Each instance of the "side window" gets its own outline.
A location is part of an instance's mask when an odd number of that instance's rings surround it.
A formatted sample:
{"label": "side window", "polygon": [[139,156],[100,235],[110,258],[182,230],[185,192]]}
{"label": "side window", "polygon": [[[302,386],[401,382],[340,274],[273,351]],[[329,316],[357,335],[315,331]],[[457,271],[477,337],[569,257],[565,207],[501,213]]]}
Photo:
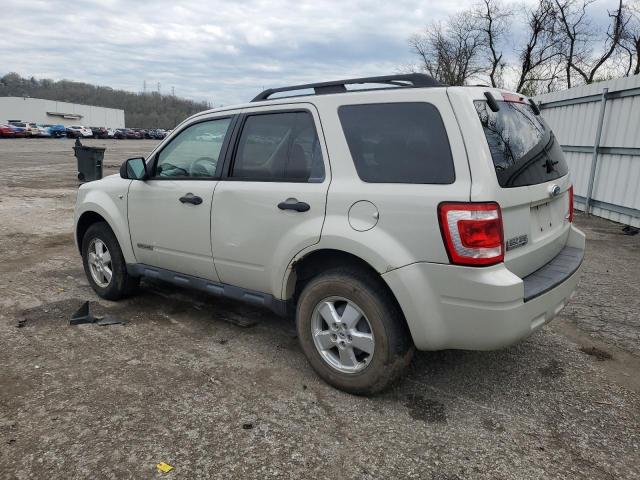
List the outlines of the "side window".
{"label": "side window", "polygon": [[198,123],[191,126],[182,131],[159,153],[155,170],[155,177],[211,177],[215,176],[221,149],[232,118],[223,118]]}
{"label": "side window", "polygon": [[380,183],[449,184],[454,182],[455,176],[453,161],[446,130],[436,106],[428,103],[408,103],[366,104],[341,106],[338,111],[340,120],[358,175],[363,182]]}
{"label": "side window", "polygon": [[312,115],[308,112],[285,112],[281,113],[248,115],[241,133],[230,177],[248,180],[295,182],[322,182],[324,178],[324,166],[319,142]]}

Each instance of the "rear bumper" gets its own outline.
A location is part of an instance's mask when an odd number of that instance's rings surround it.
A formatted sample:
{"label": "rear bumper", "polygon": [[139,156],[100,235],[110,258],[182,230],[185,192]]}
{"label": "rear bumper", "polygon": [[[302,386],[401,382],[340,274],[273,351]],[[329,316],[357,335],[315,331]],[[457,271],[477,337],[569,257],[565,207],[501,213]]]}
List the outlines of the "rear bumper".
{"label": "rear bumper", "polygon": [[575,290],[581,271],[585,239],[584,234],[572,226],[569,233],[566,248],[559,255],[537,272],[522,279],[511,272],[503,264],[482,268],[464,267],[444,264],[416,263],[386,273],[382,276],[393,291],[405,315],[416,347],[421,350],[459,349],[490,350],[510,345],[524,338],[552,319],[560,312]]}

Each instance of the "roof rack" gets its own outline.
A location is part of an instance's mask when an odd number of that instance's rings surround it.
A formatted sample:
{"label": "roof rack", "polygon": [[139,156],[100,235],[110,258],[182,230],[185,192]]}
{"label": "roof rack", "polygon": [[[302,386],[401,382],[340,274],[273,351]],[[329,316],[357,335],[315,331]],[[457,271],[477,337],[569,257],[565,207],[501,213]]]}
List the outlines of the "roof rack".
{"label": "roof rack", "polygon": [[316,95],[322,94],[339,93],[343,93],[348,91],[345,85],[358,84],[382,84],[400,87],[438,87],[444,85],[428,75],[417,73],[403,74],[393,75],[340,80],[283,87],[265,90],[255,97],[252,102],[267,100],[272,95],[276,93],[301,90],[313,89]]}

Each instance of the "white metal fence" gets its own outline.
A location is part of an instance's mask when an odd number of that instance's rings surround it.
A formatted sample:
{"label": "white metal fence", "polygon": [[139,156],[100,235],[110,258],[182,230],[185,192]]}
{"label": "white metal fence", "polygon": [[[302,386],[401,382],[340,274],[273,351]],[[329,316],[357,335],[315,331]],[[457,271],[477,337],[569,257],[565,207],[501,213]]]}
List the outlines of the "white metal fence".
{"label": "white metal fence", "polygon": [[577,208],[626,225],[640,227],[640,75],[573,88],[568,90],[541,95],[534,99],[541,104],[542,114],[551,126],[561,144],[571,172]]}

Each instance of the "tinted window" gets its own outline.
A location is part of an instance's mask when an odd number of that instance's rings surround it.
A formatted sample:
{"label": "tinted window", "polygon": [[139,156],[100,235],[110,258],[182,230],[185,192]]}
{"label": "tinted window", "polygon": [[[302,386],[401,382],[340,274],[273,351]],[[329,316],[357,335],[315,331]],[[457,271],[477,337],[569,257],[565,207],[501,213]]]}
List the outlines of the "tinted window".
{"label": "tinted window", "polygon": [[252,115],[247,117],[239,141],[231,176],[251,180],[270,180],[310,182],[316,181],[321,182],[324,178],[324,167],[319,142],[312,115],[307,112],[286,112],[280,113]]}
{"label": "tinted window", "polygon": [[474,104],[484,131],[500,186],[504,188],[530,185],[542,183],[556,179],[567,174],[568,170],[560,145],[552,132],[540,115],[536,116],[528,104],[513,102],[498,101],[499,111],[495,112],[488,108],[486,101],[475,101]]}
{"label": "tinted window", "polygon": [[341,106],[338,114],[359,177],[365,182],[380,183],[448,184],[454,182],[455,176],[452,156],[446,131],[440,115],[436,107],[427,103],[391,103]]}
{"label": "tinted window", "polygon": [[187,128],[178,134],[158,155],[155,175],[159,177],[210,177],[215,176],[220,153],[231,118],[220,119],[197,123]]}

